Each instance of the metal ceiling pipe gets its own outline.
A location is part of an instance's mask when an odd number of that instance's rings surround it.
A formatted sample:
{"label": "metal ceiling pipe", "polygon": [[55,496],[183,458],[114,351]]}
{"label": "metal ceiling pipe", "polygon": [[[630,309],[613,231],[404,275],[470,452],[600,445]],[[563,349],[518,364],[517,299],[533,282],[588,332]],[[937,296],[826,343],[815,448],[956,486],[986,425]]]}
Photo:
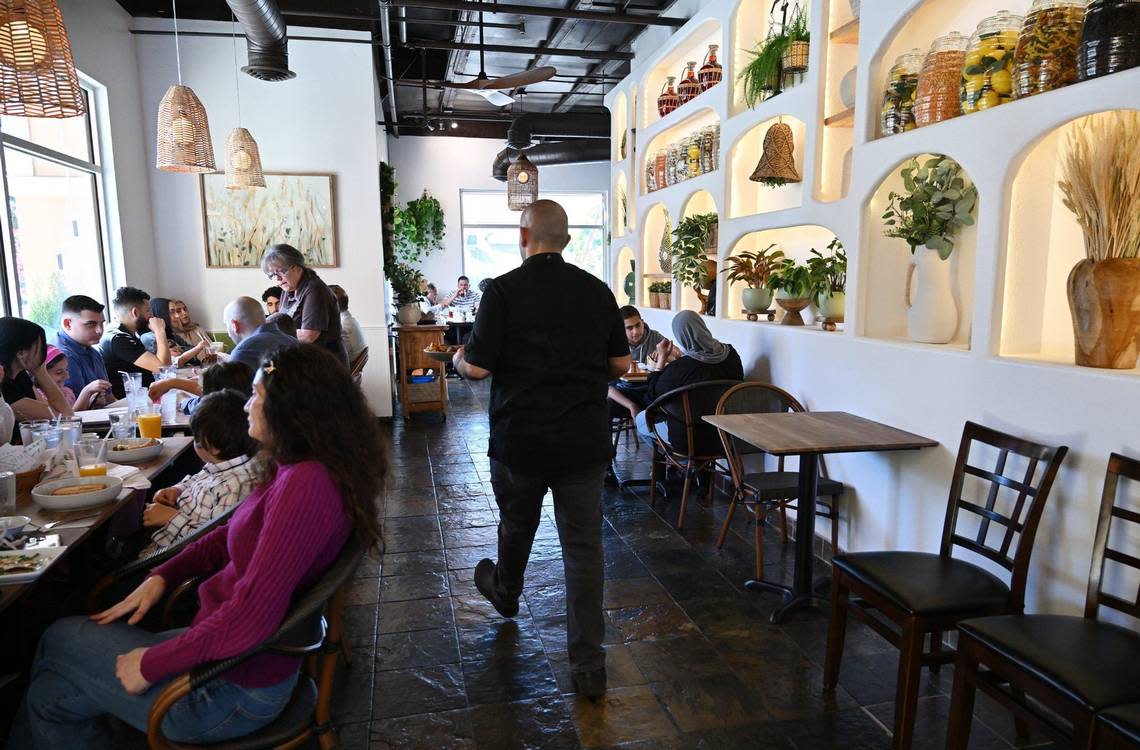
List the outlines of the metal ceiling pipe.
{"label": "metal ceiling pipe", "polygon": [[381,44],[385,69],[385,75],[387,86],[387,101],[394,135],[399,136],[398,125],[399,118],[396,106],[396,96],[394,82],[395,70],[392,55],[392,46],[390,33],[389,14],[390,4],[385,0],[380,3],[380,14]]}
{"label": "metal ceiling pipe", "polygon": [[[537,166],[544,166],[599,162],[605,162],[609,160],[611,144],[608,138],[595,140],[553,142],[540,144],[524,150],[529,161]],[[504,149],[495,157],[492,168],[492,176],[497,180],[506,182],[507,172],[511,159],[511,152],[516,150],[509,147]]]}
{"label": "metal ceiling pipe", "polygon": [[537,6],[500,3],[468,2],[464,0],[392,0],[391,5],[455,11],[459,12],[464,11],[560,18],[628,24],[633,25],[679,27],[685,24],[688,19],[673,17],[650,15],[645,16],[595,11],[574,10]]}
{"label": "metal ceiling pipe", "polygon": [[518,150],[530,147],[535,136],[554,137],[587,137],[608,139],[610,135],[610,119],[607,113],[599,113],[569,117],[565,114],[525,114],[514,119],[509,129],[507,139],[508,147]]}
{"label": "metal ceiling pipe", "polygon": [[[287,18],[296,18],[300,19],[311,18],[378,22],[381,18],[377,15],[314,10],[298,11],[284,10],[281,14]],[[439,18],[431,18],[409,17],[398,15],[401,25],[414,24],[444,26],[477,26],[477,21],[454,20]],[[486,22],[482,24],[487,28],[499,28],[515,30],[521,33],[525,31],[525,23],[520,21],[516,23]],[[401,42],[406,42],[406,29],[402,35]],[[400,14],[405,14],[405,9],[401,6],[399,10]]]}
{"label": "metal ceiling pipe", "polygon": [[289,70],[286,25],[275,0],[226,0],[236,19],[240,22],[247,40],[247,64],[242,71],[259,80],[280,81],[294,78],[296,74]]}
{"label": "metal ceiling pipe", "polygon": [[401,44],[407,44],[407,38],[406,9],[403,7],[397,7],[397,16],[399,20],[399,39]]}
{"label": "metal ceiling pipe", "polygon": [[[564,48],[544,47],[538,50],[533,46],[523,46],[484,44],[481,48],[487,52],[514,53],[532,56],[538,51],[545,56],[554,56],[571,57],[594,60],[633,60],[633,52],[604,51]],[[468,43],[449,42],[430,40],[410,40],[406,46],[413,49],[430,49],[456,51],[480,51],[480,45]]]}

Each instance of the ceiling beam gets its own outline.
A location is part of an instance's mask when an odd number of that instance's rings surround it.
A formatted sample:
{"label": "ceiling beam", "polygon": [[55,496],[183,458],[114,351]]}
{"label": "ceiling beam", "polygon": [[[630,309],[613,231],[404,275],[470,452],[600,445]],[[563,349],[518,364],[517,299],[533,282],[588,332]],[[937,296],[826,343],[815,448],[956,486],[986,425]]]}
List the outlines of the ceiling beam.
{"label": "ceiling beam", "polygon": [[[367,21],[379,21],[381,17],[374,15],[342,12],[320,11],[282,11],[282,15],[291,18],[318,18],[342,20]],[[442,19],[437,19],[406,17],[403,22],[411,24],[446,26],[477,25],[477,21]],[[495,28],[512,29],[524,33],[526,24],[520,20],[516,23],[485,22],[484,26],[488,28]]]}
{"label": "ceiling beam", "polygon": [[645,26],[662,26],[675,28],[684,25],[688,19],[675,17],[648,15],[636,15],[595,11],[569,10],[537,6],[457,0],[390,0],[391,5],[398,6],[474,12],[481,11],[488,13],[573,19]]}
{"label": "ceiling beam", "polygon": [[[582,81],[574,85],[569,92],[558,101],[552,109],[554,113],[564,112],[572,106],[583,95],[590,89],[594,88],[597,84]],[[614,63],[607,61],[590,66],[582,78],[587,79],[591,76],[608,74],[608,68]],[[640,30],[634,30],[624,38],[617,48],[629,45],[640,34]]]}
{"label": "ceiling beam", "polygon": [[[627,61],[633,59],[633,53],[627,52],[588,50],[550,47],[544,47],[543,55],[552,56],[574,57],[584,59],[609,61],[614,60]],[[409,40],[406,46],[412,49],[430,49],[460,51],[479,51],[481,45],[475,44],[437,41],[429,40]],[[484,44],[481,49],[490,52],[524,54],[529,55],[534,53],[534,47],[527,47],[506,45]]]}

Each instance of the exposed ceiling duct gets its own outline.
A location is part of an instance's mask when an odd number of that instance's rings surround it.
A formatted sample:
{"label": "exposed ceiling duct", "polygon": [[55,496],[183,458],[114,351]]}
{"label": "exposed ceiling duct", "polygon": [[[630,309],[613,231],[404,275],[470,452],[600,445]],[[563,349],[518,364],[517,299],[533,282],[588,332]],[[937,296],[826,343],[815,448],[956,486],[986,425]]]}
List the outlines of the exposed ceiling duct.
{"label": "exposed ceiling duct", "polygon": [[228,5],[243,29],[247,40],[247,64],[242,71],[259,80],[272,81],[281,81],[294,78],[296,74],[289,70],[286,24],[275,0],[227,0]]}
{"label": "exposed ceiling duct", "polygon": [[561,138],[565,137],[609,139],[610,135],[610,116],[606,113],[576,115],[558,114],[524,114],[513,120],[508,131],[507,140],[508,147],[518,150],[526,149],[532,145],[534,136]]}
{"label": "exposed ceiling duct", "polygon": [[[604,162],[609,159],[610,149],[610,139],[583,139],[577,140],[550,142],[533,146],[524,150],[528,160],[536,166]],[[493,163],[492,176],[497,180],[506,182],[507,172],[512,158],[512,152],[519,152],[511,147],[506,147],[496,156]]]}

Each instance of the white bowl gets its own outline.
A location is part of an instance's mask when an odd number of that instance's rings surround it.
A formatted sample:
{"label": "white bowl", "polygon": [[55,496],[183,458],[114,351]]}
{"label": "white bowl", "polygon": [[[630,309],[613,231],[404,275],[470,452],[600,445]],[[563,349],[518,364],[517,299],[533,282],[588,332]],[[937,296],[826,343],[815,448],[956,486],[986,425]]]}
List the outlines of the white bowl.
{"label": "white bowl", "polygon": [[30,522],[30,518],[26,516],[9,516],[7,517],[0,517],[0,525],[5,525],[7,530],[5,536],[10,537],[14,537],[20,534],[25,526]]}
{"label": "white bowl", "polygon": [[140,438],[112,438],[107,440],[107,448],[105,452],[106,460],[113,463],[128,464],[138,463],[150,460],[158,456],[161,452],[163,447],[161,438],[157,444],[139,448],[131,448],[127,450],[112,450],[117,445],[125,445],[129,446],[147,442],[150,439]]}
{"label": "white bowl", "polygon": [[[70,477],[46,481],[33,488],[32,495],[36,504],[45,509],[59,511],[74,510],[97,506],[112,500],[117,497],[122,488],[122,480],[111,476],[92,476],[90,477]],[[57,496],[50,493],[62,487],[88,484],[100,484],[107,485],[102,489],[81,494]]]}

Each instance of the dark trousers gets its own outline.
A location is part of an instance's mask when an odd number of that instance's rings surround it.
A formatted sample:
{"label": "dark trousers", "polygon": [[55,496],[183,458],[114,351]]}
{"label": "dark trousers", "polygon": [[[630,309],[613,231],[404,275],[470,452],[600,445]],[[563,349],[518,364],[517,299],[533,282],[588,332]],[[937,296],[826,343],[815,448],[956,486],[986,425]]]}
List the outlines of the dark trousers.
{"label": "dark trousers", "polygon": [[605,471],[604,465],[551,477],[514,471],[505,464],[491,460],[491,480],[500,513],[498,532],[498,557],[495,580],[496,594],[508,600],[517,600],[522,592],[525,572],[534,538],[540,520],[544,496],[549,488],[553,495],[556,521],[563,557],[566,591],[568,655],[572,671],[588,671],[604,667],[605,655],[602,645],[605,634],[603,607],[604,570],[601,497]]}

